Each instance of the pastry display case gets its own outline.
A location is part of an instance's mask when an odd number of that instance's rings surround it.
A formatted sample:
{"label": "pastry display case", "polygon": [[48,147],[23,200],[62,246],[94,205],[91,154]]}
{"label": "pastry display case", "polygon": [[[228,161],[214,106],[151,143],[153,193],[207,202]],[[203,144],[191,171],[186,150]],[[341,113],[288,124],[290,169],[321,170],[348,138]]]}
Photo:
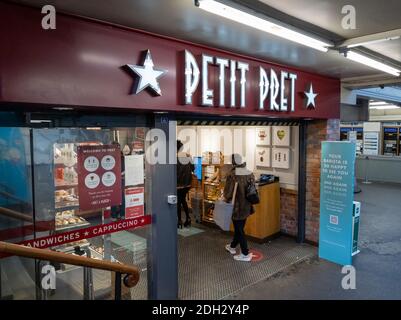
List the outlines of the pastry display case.
{"label": "pastry display case", "polygon": [[77,165],[77,146],[80,144],[66,143],[62,144],[56,143],[54,146],[54,163],[55,209],[55,231],[66,231],[69,229],[80,227],[84,227],[90,225],[88,221],[79,216],[78,180]]}
{"label": "pastry display case", "polygon": [[214,222],[213,217],[214,203],[223,196],[223,192],[225,183],[225,178],[228,172],[232,165],[224,164],[224,158],[222,153],[218,151],[219,152],[206,152],[202,155],[206,155],[209,157],[206,159],[202,159],[202,192],[203,196],[202,213],[202,221],[207,222]]}

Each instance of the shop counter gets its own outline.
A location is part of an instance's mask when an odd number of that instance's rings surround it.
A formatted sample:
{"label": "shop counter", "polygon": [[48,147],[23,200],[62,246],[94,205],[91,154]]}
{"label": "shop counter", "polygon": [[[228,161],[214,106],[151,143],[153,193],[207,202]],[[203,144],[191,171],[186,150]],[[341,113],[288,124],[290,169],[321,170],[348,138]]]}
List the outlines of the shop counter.
{"label": "shop counter", "polygon": [[275,182],[260,186],[258,188],[260,203],[254,206],[256,212],[247,219],[245,230],[246,235],[251,238],[258,241],[263,241],[276,236],[280,233],[280,182]]}

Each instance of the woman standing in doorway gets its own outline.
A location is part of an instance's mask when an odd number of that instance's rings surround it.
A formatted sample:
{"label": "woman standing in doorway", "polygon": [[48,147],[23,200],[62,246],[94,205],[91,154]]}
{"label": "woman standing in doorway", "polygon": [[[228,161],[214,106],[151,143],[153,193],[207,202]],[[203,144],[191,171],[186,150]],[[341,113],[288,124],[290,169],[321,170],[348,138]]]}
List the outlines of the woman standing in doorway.
{"label": "woman standing in doorway", "polygon": [[177,207],[178,222],[177,227],[182,229],[181,211],[181,207],[183,208],[186,216],[186,220],[183,226],[187,227],[191,225],[191,220],[189,214],[189,210],[187,202],[186,197],[191,187],[192,183],[192,173],[194,170],[194,166],[191,158],[189,154],[182,152],[183,144],[180,140],[177,140],[177,196],[178,200]]}
{"label": "woman standing in doorway", "polygon": [[[238,154],[232,154],[232,169],[226,180],[224,191],[224,197],[227,202],[231,201],[234,193],[235,185],[237,182],[237,188],[235,198],[232,218],[234,227],[234,237],[232,243],[226,245],[225,249],[229,252],[234,255],[234,259],[238,261],[251,261],[252,255],[249,251],[244,231],[246,220],[254,211],[252,204],[246,199],[247,190],[249,185],[255,183],[255,178],[252,172],[246,168],[246,163],[242,163],[242,157]],[[236,248],[239,243],[241,250],[241,254],[236,255]]]}

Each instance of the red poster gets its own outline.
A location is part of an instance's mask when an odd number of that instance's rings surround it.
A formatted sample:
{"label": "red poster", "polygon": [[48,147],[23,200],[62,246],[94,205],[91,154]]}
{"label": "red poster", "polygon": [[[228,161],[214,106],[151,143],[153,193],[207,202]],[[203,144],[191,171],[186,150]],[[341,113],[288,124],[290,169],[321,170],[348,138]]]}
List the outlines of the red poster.
{"label": "red poster", "polygon": [[127,219],[136,218],[144,215],[144,188],[142,187],[137,187],[133,188],[130,188],[125,190],[125,208],[126,206],[125,214],[125,218]]}
{"label": "red poster", "polygon": [[121,152],[119,147],[114,145],[102,145],[98,146],[78,146],[78,179],[79,205],[81,210],[87,210],[103,208],[111,206],[121,205],[122,196],[121,185]]}

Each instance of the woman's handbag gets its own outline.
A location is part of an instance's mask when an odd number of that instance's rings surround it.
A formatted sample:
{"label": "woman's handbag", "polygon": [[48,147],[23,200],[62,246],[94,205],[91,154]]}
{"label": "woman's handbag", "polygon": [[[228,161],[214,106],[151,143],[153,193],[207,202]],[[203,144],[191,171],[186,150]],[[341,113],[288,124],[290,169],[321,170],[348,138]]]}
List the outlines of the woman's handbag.
{"label": "woman's handbag", "polygon": [[229,203],[226,202],[222,200],[218,200],[215,202],[213,214],[213,218],[216,224],[217,225],[224,231],[230,231],[230,227],[232,218],[233,211],[235,199],[236,196],[238,183],[235,183],[234,190],[231,202]]}
{"label": "woman's handbag", "polygon": [[257,190],[256,187],[255,183],[251,182],[248,185],[246,192],[246,199],[253,205],[258,204],[260,201],[259,195]]}

